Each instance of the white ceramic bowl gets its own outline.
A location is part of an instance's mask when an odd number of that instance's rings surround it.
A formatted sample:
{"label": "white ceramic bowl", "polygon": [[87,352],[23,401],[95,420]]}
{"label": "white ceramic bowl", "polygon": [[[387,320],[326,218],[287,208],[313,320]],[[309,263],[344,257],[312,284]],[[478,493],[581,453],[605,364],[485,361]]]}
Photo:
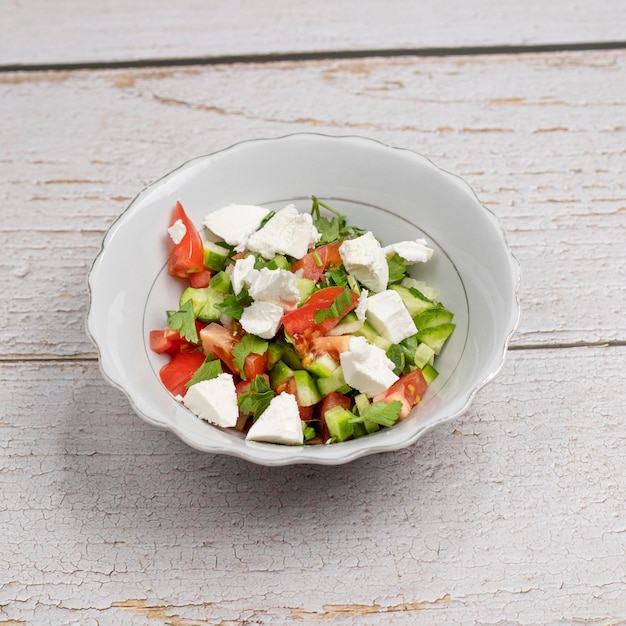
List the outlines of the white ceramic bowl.
{"label": "white ceramic bowl", "polygon": [[[444,171],[419,154],[358,137],[334,137],[317,134],[296,134],[279,138],[243,142],[216,153],[191,160],[142,191],[108,231],[89,275],[90,302],[87,329],[99,352],[100,366],[105,377],[127,395],[136,413],[154,426],[170,429],[191,446],[207,452],[229,454],[265,465],[300,463],[341,464],[372,453],[401,449],[415,442],[426,429],[464,413],[478,389],[495,376],[503,364],[508,342],[519,318],[518,290],[519,268],[494,215],[481,204],[470,187],[461,178]],[[178,302],[180,283],[167,275],[164,237],[175,201],[180,200],[192,220],[200,226],[207,212],[232,203],[257,204],[278,210],[291,201],[301,210],[310,210],[310,195],[315,195],[346,215],[349,223],[371,230],[386,244],[424,236],[436,250],[430,262],[413,266],[410,274],[435,286],[444,305],[455,313],[456,328],[435,364],[440,374],[408,419],[374,435],[338,444],[296,447],[246,441],[239,433],[223,430],[201,421],[174,399],[161,383],[157,372],[167,357],[150,352],[148,338],[150,330],[165,326],[164,312]]]}

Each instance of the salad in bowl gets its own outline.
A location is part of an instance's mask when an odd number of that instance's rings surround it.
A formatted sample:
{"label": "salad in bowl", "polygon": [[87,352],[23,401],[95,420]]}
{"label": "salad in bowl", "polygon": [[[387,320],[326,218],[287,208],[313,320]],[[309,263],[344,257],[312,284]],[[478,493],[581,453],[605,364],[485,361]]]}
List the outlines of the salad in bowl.
{"label": "salad in bowl", "polygon": [[277,138],[246,141],[189,161],[142,190],[108,230],[89,274],[88,333],[96,346],[102,375],[125,394],[136,413],[151,425],[168,430],[197,450],[233,456],[272,467],[295,463],[342,464],[370,454],[402,449],[416,442],[425,431],[466,411],[478,390],[499,372],[519,316],[519,267],[496,216],[482,205],[467,183],[412,150],[396,148],[362,137],[301,133]]}
{"label": "salad in bowl", "polygon": [[452,313],[437,300],[433,287],[406,274],[410,265],[428,262],[434,253],[423,237],[382,246],[372,231],[348,225],[345,216],[313,196],[310,212],[299,212],[292,203],[274,211],[261,206],[231,204],[207,214],[200,229],[190,219],[179,201],[173,209],[168,232],[168,273],[180,281],[182,291],[175,308],[166,312],[167,326],[150,331],[150,350],[170,358],[159,370],[160,380],[175,398],[200,418],[221,428],[231,428],[245,434],[246,440],[287,445],[331,444],[367,436],[406,418],[438,374],[434,363],[455,327]]}

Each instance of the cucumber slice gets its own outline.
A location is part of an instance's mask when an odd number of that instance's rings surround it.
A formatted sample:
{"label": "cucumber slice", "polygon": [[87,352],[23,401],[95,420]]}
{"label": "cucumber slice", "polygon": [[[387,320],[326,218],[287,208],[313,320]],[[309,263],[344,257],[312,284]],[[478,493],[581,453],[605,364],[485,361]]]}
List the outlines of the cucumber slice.
{"label": "cucumber slice", "polygon": [[299,301],[299,305],[303,304],[313,292],[315,289],[315,283],[312,279],[301,278],[297,278],[297,287],[299,291],[300,297]]}
{"label": "cucumber slice", "polygon": [[452,323],[446,323],[437,326],[433,326],[422,330],[417,333],[418,340],[426,344],[434,351],[435,355],[439,354],[445,342],[453,331],[456,325]]}
{"label": "cucumber slice", "polygon": [[268,364],[267,369],[270,370],[274,367],[281,358],[283,351],[282,345],[274,342],[270,342],[268,346]]}
{"label": "cucumber slice", "polygon": [[420,343],[417,347],[414,354],[414,364],[418,367],[422,369],[428,364],[432,365],[434,360],[435,354],[434,350],[429,346],[425,343]]}
{"label": "cucumber slice", "polygon": [[269,373],[270,385],[272,389],[276,389],[287,382],[294,374],[293,370],[286,365],[282,360],[278,360]]}
{"label": "cucumber slice", "polygon": [[335,441],[339,442],[344,441],[354,435],[354,426],[350,421],[353,417],[351,413],[338,405],[326,411],[324,417],[330,435]]}
{"label": "cucumber slice", "polygon": [[363,326],[364,322],[363,320],[359,320],[355,313],[351,311],[332,329],[328,333],[328,335],[333,336],[348,334],[356,334],[359,329]]}
{"label": "cucumber slice", "polygon": [[317,377],[329,377],[339,365],[329,354],[323,353],[308,365],[307,365],[305,369]]}
{"label": "cucumber slice", "polygon": [[224,301],[225,295],[209,287],[205,288],[196,288],[188,287],[182,292],[179,302],[180,308],[186,302],[191,299],[195,318],[204,323],[214,322],[219,320],[221,314],[219,310],[214,307],[214,304]]}
{"label": "cucumber slice", "polygon": [[317,387],[321,395],[325,396],[332,392],[336,392],[345,394],[351,391],[351,387],[346,383],[342,367],[338,366],[329,377],[321,378],[317,378]]}
{"label": "cucumber slice", "polygon": [[427,363],[422,370],[422,372],[427,383],[429,385],[436,379],[439,374],[437,370],[431,365]]}
{"label": "cucumber slice", "polygon": [[213,289],[221,293],[226,294],[230,292],[231,285],[231,281],[229,275],[224,271],[220,271],[211,278],[209,286]]}
{"label": "cucumber slice", "polygon": [[436,306],[434,302],[428,298],[418,290],[409,288],[402,285],[395,284],[393,285],[389,285],[389,289],[396,291],[400,296],[403,302],[407,308],[411,316],[414,317],[426,310],[433,308]]}
{"label": "cucumber slice", "polygon": [[436,290],[424,282],[407,276],[402,280],[400,284],[406,287],[415,289],[423,294],[427,298],[431,300],[435,300],[437,296]]}
{"label": "cucumber slice", "polygon": [[231,254],[231,249],[224,242],[224,245],[208,241],[203,241],[204,251],[204,263],[205,267],[214,271],[221,271],[225,266]]}
{"label": "cucumber slice", "polygon": [[315,380],[306,370],[297,370],[292,373],[296,384],[296,394],[299,405],[303,407],[311,406],[318,403],[322,398],[322,397],[316,385]]}
{"label": "cucumber slice", "polygon": [[437,326],[451,322],[454,316],[451,312],[441,307],[436,307],[431,309],[430,309],[423,312],[414,317],[414,322],[419,331],[430,327]]}

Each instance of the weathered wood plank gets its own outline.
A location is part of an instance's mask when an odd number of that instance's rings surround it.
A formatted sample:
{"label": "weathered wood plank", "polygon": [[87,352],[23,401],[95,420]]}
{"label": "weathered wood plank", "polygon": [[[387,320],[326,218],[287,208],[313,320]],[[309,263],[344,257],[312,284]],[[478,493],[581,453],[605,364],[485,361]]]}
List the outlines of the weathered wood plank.
{"label": "weathered wood plank", "polygon": [[23,2],[4,2],[0,22],[0,64],[126,60],[130,59],[259,54],[337,50],[505,45],[610,41],[623,39],[626,8],[622,3],[611,0],[584,0],[573,5],[566,0],[516,2],[512,0],[423,0],[419,2],[364,0],[358,3],[325,1],[295,4],[286,0],[274,0],[268,3],[179,0],[175,6],[163,0],[146,3],[112,0],[106,3],[87,3],[76,0],[52,3],[41,0]]}
{"label": "weathered wood plank", "polygon": [[0,622],[114,624],[294,623],[315,621],[351,624],[480,623],[621,623],[626,617],[623,570],[626,555],[623,402],[625,347],[514,351],[499,378],[482,390],[466,416],[431,430],[411,449],[367,458],[339,467],[260,468],[235,459],[198,453],[165,432],[154,430],[135,417],[123,395],[103,382],[95,363],[0,363],[0,502]]}
{"label": "weathered wood plank", "polygon": [[623,244],[626,212],[626,183],[624,176],[626,129],[626,52],[442,59],[377,59],[163,70],[20,74],[0,75],[0,128],[4,149],[1,159],[3,175],[0,233],[0,271],[6,296],[0,303],[0,314],[6,322],[0,331],[0,352],[4,357],[94,355],[82,328],[87,307],[86,276],[106,228],[141,188],[189,158],[219,149],[239,140],[302,131],[364,135],[425,153],[441,166],[464,176],[501,220],[522,266],[522,319],[515,345],[622,341],[626,339],[626,252]]}

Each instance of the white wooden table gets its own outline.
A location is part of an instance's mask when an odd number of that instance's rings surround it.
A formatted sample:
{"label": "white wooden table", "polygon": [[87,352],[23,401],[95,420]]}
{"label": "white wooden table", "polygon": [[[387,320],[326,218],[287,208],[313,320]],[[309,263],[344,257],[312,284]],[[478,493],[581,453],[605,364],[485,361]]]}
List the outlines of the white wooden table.
{"label": "white wooden table", "polygon": [[[626,26],[626,4],[614,1],[410,0],[298,3],[282,0],[267,3],[115,0],[105,3],[6,0],[0,8],[0,274],[2,281],[0,363],[0,626],[31,624],[270,624],[293,623],[382,624],[626,624]],[[358,134],[416,150],[467,179],[502,222],[522,267],[522,318],[500,377],[482,390],[465,416],[433,429],[408,450],[366,458],[341,467],[261,468],[236,459],[199,453],[137,418],[125,397],[101,378],[94,349],[83,330],[88,301],[85,278],[106,229],[140,189],[187,159],[247,139],[310,130],[333,134]]]}

